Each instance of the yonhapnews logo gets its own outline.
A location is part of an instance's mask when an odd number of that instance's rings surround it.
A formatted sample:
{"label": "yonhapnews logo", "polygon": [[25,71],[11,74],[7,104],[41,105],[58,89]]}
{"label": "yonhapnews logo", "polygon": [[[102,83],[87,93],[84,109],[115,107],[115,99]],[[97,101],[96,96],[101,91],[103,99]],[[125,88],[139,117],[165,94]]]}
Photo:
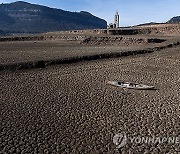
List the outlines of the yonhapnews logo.
{"label": "yonhapnews logo", "polygon": [[158,143],[159,144],[169,144],[180,145],[180,137],[178,136],[165,136],[167,137],[160,136],[136,136],[132,137],[128,136],[124,133],[118,133],[120,134],[116,134],[113,138],[113,143],[117,146],[116,148],[118,149],[123,147],[129,143],[142,144],[149,144],[153,145],[154,143],[154,145]]}
{"label": "yonhapnews logo", "polygon": [[118,149],[126,145],[127,143],[127,138],[126,134],[119,133],[121,134],[116,134],[113,138],[113,143],[116,145]]}

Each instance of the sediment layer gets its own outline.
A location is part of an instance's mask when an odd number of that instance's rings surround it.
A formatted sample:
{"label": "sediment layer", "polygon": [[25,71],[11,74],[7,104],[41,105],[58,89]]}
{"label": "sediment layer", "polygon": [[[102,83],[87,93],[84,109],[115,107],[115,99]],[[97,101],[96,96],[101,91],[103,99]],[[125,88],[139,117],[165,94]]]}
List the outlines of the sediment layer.
{"label": "sediment layer", "polygon": [[113,58],[126,56],[142,54],[149,53],[156,51],[158,51],[164,49],[169,48],[180,45],[180,42],[175,42],[177,43],[172,43],[165,45],[164,45],[157,47],[144,49],[140,50],[130,51],[113,52],[109,53],[97,54],[81,56],[64,58],[60,59],[44,60],[33,61],[27,62],[23,62],[7,64],[1,64],[0,66],[0,70],[18,70],[27,69],[40,68],[44,68],[47,66],[58,64],[67,64],[74,63],[82,61],[87,61],[100,59]]}

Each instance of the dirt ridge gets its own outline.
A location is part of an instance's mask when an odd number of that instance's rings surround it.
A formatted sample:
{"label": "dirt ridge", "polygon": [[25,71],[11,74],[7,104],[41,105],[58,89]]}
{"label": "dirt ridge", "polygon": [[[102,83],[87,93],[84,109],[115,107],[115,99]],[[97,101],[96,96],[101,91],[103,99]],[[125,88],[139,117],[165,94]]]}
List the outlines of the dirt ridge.
{"label": "dirt ridge", "polygon": [[124,44],[129,45],[140,44],[157,43],[161,43],[166,41],[165,39],[153,38],[142,38],[126,37],[122,37],[124,36],[118,37],[120,36],[116,37],[114,37],[110,36],[112,37],[107,36],[101,37],[92,36],[88,37],[79,43],[83,44],[90,45],[91,45],[112,44],[110,45],[119,44],[117,45]]}
{"label": "dirt ridge", "polygon": [[156,47],[152,48],[150,48],[139,50],[132,51],[116,52],[99,54],[89,55],[73,57],[64,58],[60,59],[44,60],[35,61],[25,62],[14,63],[6,64],[1,64],[0,67],[0,71],[7,70],[13,71],[20,70],[29,69],[40,68],[44,68],[47,66],[59,64],[69,64],[78,62],[83,61],[88,61],[102,59],[113,58],[124,57],[134,55],[149,53],[151,53],[155,51],[158,51],[163,49],[170,48],[180,45],[180,43],[179,41],[174,43],[169,43],[169,44]]}

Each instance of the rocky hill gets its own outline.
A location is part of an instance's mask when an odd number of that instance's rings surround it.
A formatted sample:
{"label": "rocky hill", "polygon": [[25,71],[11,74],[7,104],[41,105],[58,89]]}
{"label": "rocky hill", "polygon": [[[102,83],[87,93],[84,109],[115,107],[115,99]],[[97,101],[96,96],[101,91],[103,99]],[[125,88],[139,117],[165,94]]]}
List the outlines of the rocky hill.
{"label": "rocky hill", "polygon": [[167,22],[170,23],[180,23],[180,16],[177,16],[172,18]]}
{"label": "rocky hill", "polygon": [[25,2],[19,1],[14,3],[6,4],[0,4],[0,33],[39,33],[53,31],[69,30],[90,29],[97,28],[95,29],[102,28],[106,28],[107,24],[108,23],[104,20],[97,17],[96,17],[89,13],[84,11],[79,12],[75,12],[63,11],[65,10],[51,8],[44,6],[32,4]]}

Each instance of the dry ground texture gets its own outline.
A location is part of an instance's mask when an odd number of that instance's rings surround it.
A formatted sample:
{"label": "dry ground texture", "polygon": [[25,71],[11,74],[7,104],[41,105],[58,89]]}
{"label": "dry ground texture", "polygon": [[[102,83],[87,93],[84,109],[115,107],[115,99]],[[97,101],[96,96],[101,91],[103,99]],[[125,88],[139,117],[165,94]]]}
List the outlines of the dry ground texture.
{"label": "dry ground texture", "polygon": [[[152,144],[136,143],[132,143],[128,140],[127,144],[121,148],[117,149],[117,147],[113,142],[113,137],[118,133],[124,133],[129,137],[145,136],[154,137],[180,137],[180,93],[179,89],[180,81],[180,46],[176,46],[151,53],[133,56],[80,62],[77,63],[49,66],[43,69],[35,69],[11,71],[6,70],[0,71],[0,104],[1,112],[0,121],[1,125],[0,129],[0,153],[77,153],[132,153],[139,154],[146,153],[163,154],[167,153],[172,154],[176,154],[180,153],[180,147],[179,143],[158,143]],[[105,84],[107,80],[128,81],[146,84],[155,86],[156,90],[145,91],[131,90],[125,90]],[[6,46],[3,50],[8,49],[8,43],[16,43],[14,50],[19,49],[21,45],[24,50],[27,48],[29,50],[32,42],[4,42],[2,46]],[[88,46],[86,50],[90,49],[103,48],[102,46]],[[112,49],[120,48],[118,45],[114,46],[106,46]],[[13,48],[10,44],[9,49]]]}
{"label": "dry ground texture", "polygon": [[[71,65],[63,65],[26,71],[21,71],[12,73],[8,72],[1,72],[1,153],[16,153],[20,152],[25,153],[98,153],[103,152],[114,153],[118,153],[112,139],[115,134],[123,131],[132,136],[140,135],[145,136],[178,136],[180,131],[180,97],[179,93],[180,75],[179,69],[180,65],[180,48],[172,48],[174,49],[163,50],[157,53],[153,53],[142,56],[87,62],[78,63]],[[180,152],[179,145],[167,144],[146,145],[146,144],[128,144],[118,151],[126,153],[132,152],[137,153],[176,153]],[[139,91],[129,90],[126,92],[119,88],[109,86],[105,84],[105,80],[120,80],[138,82],[156,86],[157,90],[153,91]]]}
{"label": "dry ground texture", "polygon": [[[9,64],[21,62],[25,62],[41,60],[48,60],[66,58],[71,57],[75,57],[87,55],[92,55],[105,53],[118,52],[137,50],[148,48],[152,48],[159,45],[161,43],[157,43],[151,42],[156,37],[143,36],[139,37],[135,36],[98,36],[88,36],[77,42],[77,39],[71,40],[63,40],[59,38],[55,39],[50,39],[39,41],[12,41],[0,42],[0,65],[5,64]],[[158,40],[162,40],[164,44],[166,44],[180,40],[179,38],[169,37],[158,37]],[[70,34],[69,38],[73,38],[75,36]]]}

